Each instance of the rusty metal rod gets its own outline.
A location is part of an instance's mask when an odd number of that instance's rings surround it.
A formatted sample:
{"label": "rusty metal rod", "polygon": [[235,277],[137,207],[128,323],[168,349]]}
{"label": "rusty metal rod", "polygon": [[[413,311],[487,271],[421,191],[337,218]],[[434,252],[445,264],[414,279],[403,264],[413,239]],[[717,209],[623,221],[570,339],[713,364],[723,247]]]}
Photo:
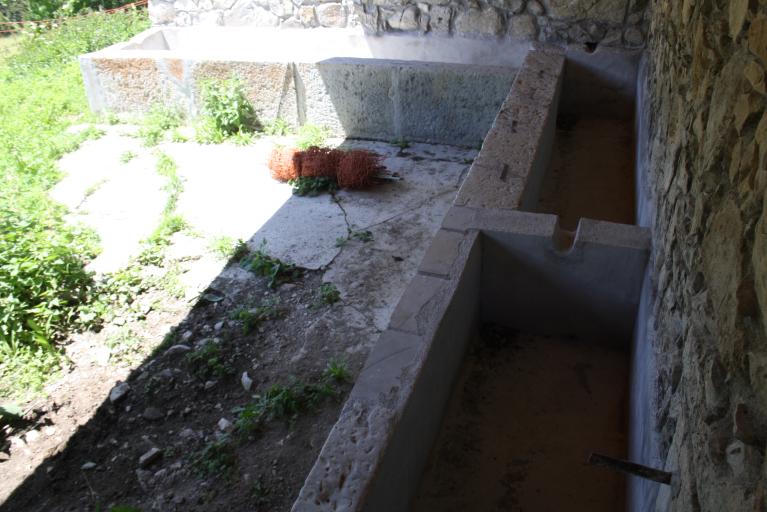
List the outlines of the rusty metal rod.
{"label": "rusty metal rod", "polygon": [[667,485],[671,484],[672,474],[664,471],[627,461],[595,453],[592,453],[587,462],[592,465],[604,466],[610,469],[619,471]]}

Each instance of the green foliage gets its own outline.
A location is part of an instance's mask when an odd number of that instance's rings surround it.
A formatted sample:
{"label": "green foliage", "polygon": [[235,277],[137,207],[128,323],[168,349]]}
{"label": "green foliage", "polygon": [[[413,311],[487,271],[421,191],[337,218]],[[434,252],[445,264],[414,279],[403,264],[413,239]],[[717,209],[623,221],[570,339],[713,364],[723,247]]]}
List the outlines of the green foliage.
{"label": "green foliage", "polygon": [[177,143],[184,143],[189,141],[188,137],[181,132],[178,128],[174,128],[171,133],[171,141]]}
{"label": "green foliage", "polygon": [[241,83],[238,79],[233,77],[225,80],[208,79],[201,83],[201,94],[203,119],[198,128],[198,141],[203,142],[220,142],[229,137],[237,135],[244,138],[243,134],[251,134],[259,130],[261,126],[253,107],[247,98]]}
{"label": "green foliage", "polygon": [[351,375],[349,371],[345,360],[334,358],[329,361],[324,373],[325,378],[340,382],[347,382],[351,381]]}
{"label": "green foliage", "polygon": [[232,374],[234,369],[224,360],[220,346],[213,342],[208,342],[202,347],[194,351],[187,354],[185,358],[188,363],[190,370],[194,375],[203,380],[214,378],[221,378]]}
{"label": "green foliage", "polygon": [[[146,11],[142,10],[127,10],[122,12],[110,14],[100,13],[65,21],[53,29],[36,31],[24,36],[19,52],[10,64],[10,69],[14,75],[31,73],[37,74],[41,68],[75,62],[79,55],[101,49],[113,44],[123,41],[148,28],[150,24]],[[82,96],[82,89],[75,92]]]}
{"label": "green foliage", "polygon": [[134,11],[112,15],[100,14],[66,22],[57,28],[22,37],[14,57],[0,63],[0,162],[0,395],[5,396],[33,393],[40,390],[46,378],[55,373],[60,357],[54,346],[68,330],[84,325],[96,318],[89,304],[98,294],[91,276],[83,267],[96,252],[95,236],[90,231],[71,226],[64,221],[65,210],[51,201],[46,192],[60,178],[56,162],[62,155],[77,148],[82,141],[98,134],[93,129],[67,134],[67,126],[86,120],[87,106],[77,56],[126,39],[149,26],[145,12]]}
{"label": "green foliage", "polygon": [[301,150],[306,150],[312,147],[322,147],[326,146],[329,134],[329,130],[326,128],[310,124],[304,124],[298,128],[297,133],[296,147]]}
{"label": "green foliage", "polygon": [[234,425],[235,431],[239,436],[244,437],[251,435],[272,420],[283,420],[291,422],[301,413],[314,408],[324,399],[337,396],[338,393],[331,380],[324,376],[318,383],[309,383],[295,382],[289,385],[274,384],[263,394],[255,396],[253,402],[246,405],[240,410]]}
{"label": "green foliage", "polygon": [[120,162],[124,164],[126,164],[138,156],[137,155],[136,153],[132,151],[124,151],[120,156]]}
{"label": "green foliage", "polygon": [[324,192],[328,192],[332,193],[339,188],[335,179],[328,177],[297,177],[299,178],[289,180],[288,184],[292,186],[292,191],[293,195],[314,197]]}
{"label": "green foliage", "polygon": [[231,441],[227,436],[223,438],[209,442],[203,449],[192,456],[191,462],[200,477],[217,476],[225,476],[231,472],[236,465],[237,461],[235,450]]}
{"label": "green foliage", "polygon": [[234,311],[230,316],[231,319],[241,322],[243,334],[245,335],[249,334],[259,326],[262,322],[280,317],[281,312],[279,306],[280,301],[278,296],[274,296],[266,299],[257,308],[253,309],[240,308]]}
{"label": "green foliage", "polygon": [[247,255],[248,251],[247,245],[243,240],[234,238],[227,236],[218,236],[211,239],[208,246],[210,251],[216,255],[220,260],[227,260],[238,261]]}
{"label": "green foliage", "polygon": [[142,510],[141,509],[129,506],[118,505],[113,507],[112,507],[109,512],[142,512]]}
{"label": "green foliage", "polygon": [[324,305],[331,305],[339,301],[340,301],[340,293],[336,286],[332,283],[322,283],[319,288],[317,293],[317,297],[314,303],[314,307],[320,307]]}
{"label": "green foliage", "polygon": [[293,264],[284,262],[276,258],[270,256],[265,252],[266,244],[265,239],[259,248],[255,251],[243,262],[245,267],[260,276],[268,278],[268,287],[273,288],[283,283],[288,282],[299,277],[302,270]]}
{"label": "green foliage", "polygon": [[372,242],[374,238],[372,232],[368,230],[363,231],[353,231],[351,234],[351,238],[358,240],[364,243]]}
{"label": "green foliage", "polygon": [[178,128],[183,120],[183,117],[178,110],[158,105],[154,105],[144,119],[143,125],[138,133],[138,137],[142,139],[144,146],[150,147],[155,146],[164,140],[166,132],[169,130]]}
{"label": "green foliage", "polygon": [[285,120],[281,118],[276,118],[275,120],[266,122],[263,129],[264,133],[268,135],[278,136],[282,136],[290,134],[292,130],[290,124]]}
{"label": "green foliage", "polygon": [[110,349],[110,359],[116,361],[133,364],[139,360],[142,347],[142,340],[138,333],[129,327],[123,326],[118,331],[107,337],[106,344]]}
{"label": "green foliage", "polygon": [[411,146],[409,142],[404,138],[400,138],[391,141],[391,144],[396,146],[400,148],[400,152],[410,147]]}

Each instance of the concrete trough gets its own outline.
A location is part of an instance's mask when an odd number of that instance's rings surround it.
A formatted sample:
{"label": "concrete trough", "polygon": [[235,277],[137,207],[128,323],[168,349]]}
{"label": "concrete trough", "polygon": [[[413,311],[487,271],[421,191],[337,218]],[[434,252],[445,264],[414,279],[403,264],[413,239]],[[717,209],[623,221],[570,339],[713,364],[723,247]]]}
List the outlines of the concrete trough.
{"label": "concrete trough", "polygon": [[200,110],[200,83],[204,79],[238,77],[260,117],[265,120],[281,118],[294,125],[310,123],[328,127],[334,136],[392,141],[396,139],[477,147],[481,143],[515,78],[517,69],[530,46],[510,43],[499,45],[495,54],[473,41],[447,39],[443,41],[409,36],[397,37],[368,37],[351,30],[248,30],[190,27],[186,28],[153,28],[126,42],[80,57],[80,64],[91,109],[96,112],[146,112],[157,104],[174,107],[195,116]]}
{"label": "concrete trough", "polygon": [[[610,406],[592,413],[618,429],[607,433],[617,439],[610,455],[627,458],[629,426],[613,419],[626,417],[627,409],[632,347],[645,341],[636,339],[634,329],[650,247],[650,230],[625,222],[589,218],[578,209],[562,214],[570,198],[563,194],[548,202],[557,149],[573,118],[608,119],[630,127],[637,54],[579,50],[539,47],[528,54],[483,143],[482,148],[413,279],[393,313],[389,325],[374,348],[293,507],[293,511],[369,511],[442,510],[441,505],[428,499],[440,441],[451,420],[449,405],[461,391],[455,386],[465,372],[467,350],[487,324],[538,336],[553,337],[563,346],[583,346],[598,351],[617,351],[619,382],[599,382],[600,387],[618,389]],[[602,508],[579,503],[571,510],[617,510],[623,508],[626,492],[625,479],[613,476],[612,492]],[[633,136],[620,152],[621,162],[633,159]],[[581,475],[600,494],[601,476]],[[556,482],[538,492],[555,494]],[[578,218],[574,225],[563,225],[569,214]],[[577,459],[576,472],[587,458]],[[497,481],[493,473],[486,480]]]}
{"label": "concrete trough", "polygon": [[629,348],[643,275],[650,248],[649,232],[643,228],[596,221],[582,221],[572,247],[561,251],[556,216],[508,210],[468,209],[454,206],[426,254],[419,270],[394,311],[388,330],[383,333],[366,364],[293,508],[294,512],[314,510],[356,510],[375,511],[408,510],[418,488],[469,342],[482,324],[491,323],[538,334],[562,334],[593,339]]}

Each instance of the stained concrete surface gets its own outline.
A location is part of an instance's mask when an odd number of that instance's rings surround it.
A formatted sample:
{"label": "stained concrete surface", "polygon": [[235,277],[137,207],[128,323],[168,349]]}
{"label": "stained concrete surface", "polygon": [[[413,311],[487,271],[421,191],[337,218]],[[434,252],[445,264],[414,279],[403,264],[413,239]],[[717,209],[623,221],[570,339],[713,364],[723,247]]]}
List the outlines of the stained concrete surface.
{"label": "stained concrete surface", "polygon": [[579,218],[587,218],[629,224],[633,224],[635,217],[635,197],[633,125],[630,120],[602,118],[569,118],[561,116],[559,120],[551,165],[544,179],[536,211],[559,215],[561,227],[570,230],[576,229]]}
{"label": "stained concrete surface", "polygon": [[591,451],[622,457],[626,451],[626,401],[628,397],[628,352],[581,339],[519,334],[490,328],[470,348],[424,477],[412,511],[497,511],[501,510],[613,512],[624,509],[625,476],[585,464]]}

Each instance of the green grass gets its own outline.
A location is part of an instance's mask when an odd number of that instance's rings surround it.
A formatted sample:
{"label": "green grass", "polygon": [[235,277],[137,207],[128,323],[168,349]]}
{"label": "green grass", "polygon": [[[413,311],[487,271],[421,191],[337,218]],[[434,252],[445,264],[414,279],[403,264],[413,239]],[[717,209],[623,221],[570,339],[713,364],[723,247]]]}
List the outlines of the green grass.
{"label": "green grass", "polygon": [[296,147],[301,150],[305,150],[311,147],[325,147],[329,136],[329,132],[326,128],[310,124],[306,124],[298,128],[297,132]]}
{"label": "green grass", "polygon": [[47,378],[54,374],[59,366],[60,352],[58,345],[68,331],[86,326],[93,314],[81,315],[96,293],[92,277],[83,267],[97,252],[97,242],[91,231],[64,223],[65,209],[48,199],[47,192],[61,177],[55,163],[64,154],[77,148],[82,141],[97,134],[90,129],[76,134],[65,133],[69,125],[90,121],[77,56],[126,39],[150,25],[144,12],[133,11],[114,15],[99,14],[68,22],[55,29],[16,39],[10,45],[16,49],[13,58],[0,58],[0,155],[0,397],[24,398],[39,392]]}
{"label": "green grass", "polygon": [[220,259],[228,261],[229,260],[238,261],[247,255],[248,251],[247,243],[240,239],[235,239],[231,237],[222,235],[210,239],[208,245],[209,250]]}

